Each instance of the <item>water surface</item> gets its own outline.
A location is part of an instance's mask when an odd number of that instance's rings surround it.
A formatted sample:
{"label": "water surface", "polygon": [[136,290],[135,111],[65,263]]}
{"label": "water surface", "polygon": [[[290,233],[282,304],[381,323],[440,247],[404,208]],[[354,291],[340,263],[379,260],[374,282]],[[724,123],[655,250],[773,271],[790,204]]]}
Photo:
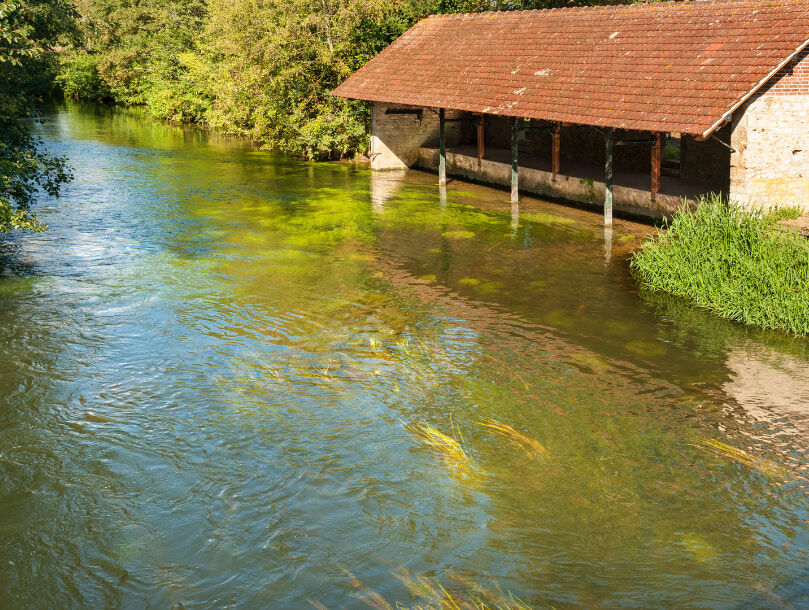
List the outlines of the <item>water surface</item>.
{"label": "water surface", "polygon": [[[355,164],[312,164],[254,149],[243,142],[156,123],[134,112],[68,105],[55,110],[43,130],[50,149],[70,157],[77,177],[59,200],[43,198],[37,210],[51,228],[45,234],[3,237],[0,247],[0,590],[9,607],[310,607],[310,600],[332,608],[363,606],[360,597],[373,590],[391,603],[413,603],[406,586],[392,574],[404,568],[462,590],[461,579],[512,592],[533,606],[764,606],[809,604],[809,537],[806,483],[809,460],[809,352],[806,341],[720,321],[676,300],[638,294],[627,270],[627,254],[651,228],[620,219],[606,237],[598,214],[526,198],[514,209],[503,191],[453,181],[442,194],[432,175],[417,172],[374,174]],[[421,422],[458,438],[470,462],[461,468],[421,445],[405,426]],[[486,417],[507,424],[543,448],[533,452],[480,424]]]}

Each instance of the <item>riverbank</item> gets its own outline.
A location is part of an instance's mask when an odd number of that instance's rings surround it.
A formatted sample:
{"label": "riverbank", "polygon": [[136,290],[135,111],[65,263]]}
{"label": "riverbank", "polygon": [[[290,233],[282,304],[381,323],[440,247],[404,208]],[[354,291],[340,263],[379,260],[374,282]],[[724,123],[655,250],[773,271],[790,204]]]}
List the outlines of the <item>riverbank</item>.
{"label": "riverbank", "polygon": [[[725,318],[767,329],[781,330],[798,335],[809,335],[809,242],[801,234],[800,211],[786,208],[763,213],[729,205],[717,197],[706,197],[693,209],[682,207],[665,229],[648,239],[633,256],[631,266],[641,286],[652,291],[663,291],[689,300],[699,306]],[[793,231],[781,226],[781,222],[794,224]]]}

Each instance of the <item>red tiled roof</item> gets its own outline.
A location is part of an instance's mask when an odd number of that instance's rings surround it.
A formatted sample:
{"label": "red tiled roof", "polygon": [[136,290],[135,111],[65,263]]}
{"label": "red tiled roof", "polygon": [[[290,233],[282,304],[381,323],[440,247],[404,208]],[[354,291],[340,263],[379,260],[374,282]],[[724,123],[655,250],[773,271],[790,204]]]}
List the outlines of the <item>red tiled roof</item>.
{"label": "red tiled roof", "polygon": [[671,131],[706,136],[724,122],[724,118],[809,43],[809,3],[805,0],[717,0],[435,16],[423,19],[333,91],[334,96],[381,102],[452,109],[646,131]]}

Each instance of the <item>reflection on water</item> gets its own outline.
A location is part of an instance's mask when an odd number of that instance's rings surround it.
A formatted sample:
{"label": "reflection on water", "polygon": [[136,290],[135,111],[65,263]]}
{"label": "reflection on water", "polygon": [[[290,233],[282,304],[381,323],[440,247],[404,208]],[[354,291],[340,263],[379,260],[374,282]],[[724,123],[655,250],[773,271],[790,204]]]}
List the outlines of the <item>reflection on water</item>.
{"label": "reflection on water", "polygon": [[[71,157],[78,177],[59,201],[44,200],[40,209],[50,232],[3,241],[0,263],[0,328],[2,332],[0,436],[0,588],[11,606],[117,605],[306,606],[309,599],[330,607],[356,606],[366,586],[391,602],[409,603],[408,589],[391,574],[399,566],[449,585],[458,577],[509,591],[534,605],[806,605],[807,539],[806,342],[717,320],[680,302],[637,293],[627,273],[626,256],[650,228],[618,219],[608,241],[598,215],[525,198],[512,210],[505,192],[454,182],[439,191],[434,176],[417,172],[375,174],[351,164],[309,164],[259,151],[237,142],[149,121],[135,113],[71,106],[60,109],[45,127],[50,147]],[[454,445],[425,446],[425,429],[454,438],[463,453],[450,460]]]}

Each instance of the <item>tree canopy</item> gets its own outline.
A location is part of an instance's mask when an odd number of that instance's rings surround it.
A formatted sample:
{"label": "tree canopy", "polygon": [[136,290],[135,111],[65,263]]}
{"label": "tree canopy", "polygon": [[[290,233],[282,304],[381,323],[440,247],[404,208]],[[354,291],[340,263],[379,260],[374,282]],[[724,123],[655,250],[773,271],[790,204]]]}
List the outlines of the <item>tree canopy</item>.
{"label": "tree canopy", "polygon": [[58,194],[60,186],[70,178],[64,159],[50,155],[43,149],[42,142],[34,135],[33,126],[35,120],[34,101],[50,85],[48,64],[52,59],[54,46],[69,30],[74,14],[73,8],[63,0],[0,0],[0,233],[16,228],[39,229],[43,227],[29,211],[35,193],[41,189],[52,195]]}
{"label": "tree canopy", "polygon": [[66,94],[88,99],[111,99],[118,102],[144,105],[156,116],[176,122],[196,122],[251,137],[269,146],[313,159],[346,157],[363,151],[367,139],[368,111],[366,104],[332,98],[327,93],[417,21],[429,14],[557,7],[598,3],[590,0],[511,0],[503,3],[496,0],[206,0],[80,0],[80,41],[65,60],[58,80]]}

